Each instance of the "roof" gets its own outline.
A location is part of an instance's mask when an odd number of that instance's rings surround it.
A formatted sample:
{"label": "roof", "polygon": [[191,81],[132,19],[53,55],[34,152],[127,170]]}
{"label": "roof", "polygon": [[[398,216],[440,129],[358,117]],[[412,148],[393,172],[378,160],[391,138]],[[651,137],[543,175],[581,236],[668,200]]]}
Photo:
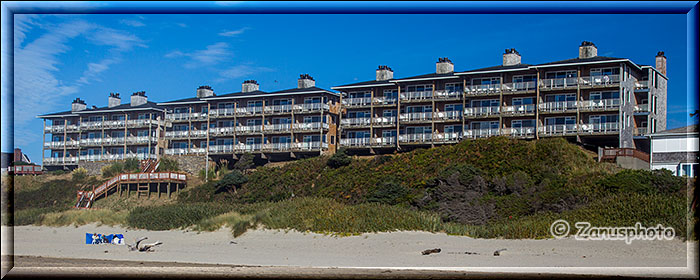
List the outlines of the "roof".
{"label": "roof", "polygon": [[216,96],[206,97],[203,99],[216,99],[231,98],[235,98],[244,97],[248,95],[260,95],[267,94],[267,92],[256,90],[257,91],[247,92],[239,92],[229,93],[221,95]]}
{"label": "roof", "polygon": [[163,107],[158,105],[154,102],[147,101],[146,103],[137,106],[133,106],[129,103],[123,104],[113,107],[102,107],[87,109],[79,111],[73,112],[76,114],[85,114],[96,113],[116,111],[120,111],[143,110],[147,110],[151,109],[156,110],[163,110]]}
{"label": "roof", "polygon": [[73,116],[77,116],[75,113],[70,110],[66,111],[51,113],[42,115],[38,115],[37,118],[45,118],[56,117]]}
{"label": "roof", "polygon": [[162,102],[156,104],[161,105],[174,104],[181,103],[190,103],[201,102],[205,102],[202,98],[194,97],[189,97],[191,98],[187,98],[170,101]]}
{"label": "roof", "polygon": [[339,93],[335,93],[328,90],[313,86],[314,87],[304,88],[295,88],[283,90],[278,91],[269,93],[269,94],[273,95],[286,94],[294,94],[311,93],[315,93],[322,92],[331,94],[336,95]]}
{"label": "roof", "polygon": [[397,79],[392,79],[389,81],[394,82],[398,82],[415,81],[433,79],[435,79],[458,78],[456,77],[454,72],[450,72],[450,73],[443,74],[433,73],[414,76]]}
{"label": "roof", "polygon": [[538,66],[544,66],[562,64],[580,63],[593,62],[602,62],[606,61],[623,60],[627,60],[624,58],[617,58],[601,56],[594,56],[596,57],[586,58],[576,58],[570,59],[551,62],[539,64],[535,65]]}
{"label": "roof", "polygon": [[465,74],[472,74],[475,72],[483,72],[498,71],[519,70],[524,70],[528,69],[528,68],[533,65],[527,64],[518,64],[514,65],[510,65],[506,66],[501,65],[482,68],[455,73],[458,75]]}
{"label": "roof", "polygon": [[692,125],[673,129],[670,129],[658,132],[651,134],[653,136],[674,135],[678,135],[697,134],[698,132],[698,125],[696,124]]}
{"label": "roof", "polygon": [[372,81],[367,81],[349,84],[339,86],[331,87],[333,89],[357,88],[369,87],[380,86],[390,86],[395,84],[393,83],[392,83],[387,80],[382,81],[370,80]]}

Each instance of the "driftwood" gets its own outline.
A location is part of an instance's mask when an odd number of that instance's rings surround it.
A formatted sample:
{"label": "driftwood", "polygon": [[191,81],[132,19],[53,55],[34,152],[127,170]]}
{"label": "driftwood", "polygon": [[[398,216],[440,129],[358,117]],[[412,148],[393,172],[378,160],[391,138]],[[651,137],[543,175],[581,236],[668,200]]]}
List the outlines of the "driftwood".
{"label": "driftwood", "polygon": [[128,247],[130,251],[149,252],[151,252],[153,248],[154,247],[163,244],[163,242],[159,241],[154,242],[156,243],[147,244],[143,244],[143,246],[139,246],[142,241],[148,239],[148,237],[142,237],[138,239],[137,239],[134,244],[127,244],[127,248]]}
{"label": "driftwood", "polygon": [[434,253],[440,253],[441,251],[441,249],[439,248],[434,248],[436,249],[432,249],[424,250],[422,253],[422,255],[428,255]]}
{"label": "driftwood", "polygon": [[508,249],[503,248],[505,249],[502,249],[494,251],[493,255],[496,256],[500,256],[500,252],[502,251],[506,251]]}

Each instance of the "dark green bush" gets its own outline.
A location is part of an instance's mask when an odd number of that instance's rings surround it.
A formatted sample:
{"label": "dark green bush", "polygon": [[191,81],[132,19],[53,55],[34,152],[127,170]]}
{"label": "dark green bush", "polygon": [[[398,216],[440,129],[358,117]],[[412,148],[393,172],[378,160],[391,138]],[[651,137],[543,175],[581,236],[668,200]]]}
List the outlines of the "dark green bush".
{"label": "dark green bush", "polygon": [[248,181],[248,178],[242,173],[238,170],[235,169],[230,172],[226,174],[223,178],[215,183],[216,193],[222,192],[226,192],[235,191],[241,187],[241,186]]}
{"label": "dark green bush", "polygon": [[161,157],[157,170],[159,172],[175,171],[179,171],[179,165],[177,161],[171,158],[167,157]]}
{"label": "dark green bush", "polygon": [[374,202],[379,203],[393,205],[399,204],[403,202],[406,202],[410,191],[403,186],[393,181],[388,181],[390,182],[385,182],[375,189],[367,196],[366,201],[370,203]]}
{"label": "dark green bush", "polygon": [[255,167],[254,158],[256,157],[252,154],[250,153],[244,153],[234,165],[234,169],[244,172],[249,169]]}
{"label": "dark green bush", "polygon": [[53,170],[55,171],[50,171],[49,174],[52,175],[57,175],[55,176],[62,175],[68,173],[66,170]]}
{"label": "dark green bush", "polygon": [[158,206],[137,207],[128,214],[127,221],[129,226],[141,229],[154,230],[163,230],[183,228],[193,225],[202,220],[209,218],[231,211],[233,207],[227,204],[217,203],[196,203],[192,204],[177,204]]}
{"label": "dark green bush", "polygon": [[328,159],[327,164],[329,167],[334,168],[338,168],[340,167],[349,165],[352,160],[347,154],[345,149],[341,148],[334,154]]}
{"label": "dark green bush", "polygon": [[668,170],[656,170],[652,171],[642,170],[624,170],[614,174],[610,175],[600,180],[598,183],[604,190],[614,192],[633,192],[645,194],[660,193],[671,193],[678,192],[686,184],[682,178],[675,176]]}

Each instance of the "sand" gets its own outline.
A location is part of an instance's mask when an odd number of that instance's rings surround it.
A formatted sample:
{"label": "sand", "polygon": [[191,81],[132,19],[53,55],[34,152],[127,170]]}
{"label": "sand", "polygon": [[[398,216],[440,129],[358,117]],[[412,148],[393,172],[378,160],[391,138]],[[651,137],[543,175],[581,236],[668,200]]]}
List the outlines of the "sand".
{"label": "sand", "polygon": [[[249,231],[235,239],[227,228],[212,232],[128,230],[120,227],[88,225],[78,227],[59,227],[23,226],[12,228],[3,228],[3,232],[14,229],[14,255],[62,258],[214,264],[244,266],[304,267],[437,269],[450,270],[516,272],[570,272],[586,274],[646,275],[654,274],[677,275],[691,273],[697,258],[697,244],[679,240],[647,241],[635,240],[629,245],[622,241],[582,241],[571,238],[560,239],[530,240],[478,239],[460,236],[450,236],[440,233],[414,232],[399,232],[364,234],[358,236],[340,237],[294,231],[260,230]],[[141,236],[149,237],[146,242],[162,241],[163,245],[156,247],[154,252],[143,253],[129,251],[126,246],[104,244],[100,245],[85,245],[86,232],[111,233],[123,233],[128,243]],[[421,251],[440,247],[441,253],[422,256]],[[506,248],[499,256],[494,256],[493,251]]]}

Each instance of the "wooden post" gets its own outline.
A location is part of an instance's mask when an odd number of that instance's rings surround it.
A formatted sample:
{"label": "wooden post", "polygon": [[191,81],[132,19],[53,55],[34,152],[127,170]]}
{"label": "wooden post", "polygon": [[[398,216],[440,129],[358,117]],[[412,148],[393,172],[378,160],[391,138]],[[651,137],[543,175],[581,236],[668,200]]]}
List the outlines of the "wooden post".
{"label": "wooden post", "polygon": [[150,187],[150,183],[146,183],[148,187],[148,197],[150,200],[151,194]]}
{"label": "wooden post", "polygon": [[499,101],[499,108],[498,106],[499,114],[499,137],[500,135],[501,137],[504,124],[503,123],[503,110],[500,109],[504,106],[503,97],[504,83],[504,74],[501,74],[500,81]]}
{"label": "wooden post", "polygon": [[152,127],[151,123],[152,117],[152,113],[149,113],[148,116],[148,126],[149,128],[147,140],[148,142],[148,155],[147,159],[150,159],[151,151],[151,139]]}
{"label": "wooden post", "polygon": [[188,141],[187,154],[189,154],[191,153],[190,148],[191,150],[191,136],[192,124],[191,117],[192,111],[192,107],[190,107],[188,108],[188,112],[189,112],[187,116],[188,120],[188,124],[187,137]]}
{"label": "wooden post", "polygon": [[462,105],[463,105],[461,113],[462,125],[462,136],[464,136],[464,134],[466,131],[465,124],[466,126],[466,117],[464,113],[466,109],[466,77],[464,77],[463,82],[462,101]]}
{"label": "wooden post", "polygon": [[155,183],[157,184],[157,189],[158,197],[160,200],[161,196],[161,183],[159,182]]}
{"label": "wooden post", "polygon": [[397,131],[396,138],[396,146],[397,150],[400,149],[400,140],[399,142],[400,134],[400,110],[401,90],[400,86],[397,81],[398,92],[397,95],[397,101],[396,128],[396,133]]}
{"label": "wooden post", "polygon": [[168,182],[167,187],[167,194],[168,198],[171,198],[171,184],[172,183]]}
{"label": "wooden post", "polygon": [[436,111],[435,104],[435,91],[437,83],[433,81],[431,96],[431,147],[434,147],[435,133],[435,115]]}
{"label": "wooden post", "polygon": [[66,119],[64,119],[64,129],[63,146],[63,163],[65,166],[65,161],[67,150],[66,144],[67,138],[67,124],[68,120]]}
{"label": "wooden post", "polygon": [[371,147],[372,140],[375,136],[374,135],[373,124],[373,120],[375,116],[375,113],[373,103],[375,95],[374,92],[375,92],[374,88],[371,89],[370,108],[370,143],[367,144]]}
{"label": "wooden post", "polygon": [[535,111],[536,120],[535,125],[535,139],[539,139],[539,113],[540,93],[540,83],[541,85],[540,77],[540,73],[539,68],[537,72],[536,83],[536,90]]}
{"label": "wooden post", "polygon": [[43,125],[42,136],[43,134],[42,141],[42,168],[43,170],[44,163],[45,149],[46,151],[45,144],[45,138],[46,134],[45,130],[46,126],[46,119],[43,119]]}
{"label": "wooden post", "polygon": [[127,131],[128,123],[128,115],[126,112],[124,115],[125,119],[124,120],[124,156],[123,156],[125,161],[126,160],[127,152],[127,145],[128,129]]}
{"label": "wooden post", "polygon": [[130,197],[130,189],[131,191],[130,187],[130,184],[128,183],[126,183],[127,189],[127,198]]}

